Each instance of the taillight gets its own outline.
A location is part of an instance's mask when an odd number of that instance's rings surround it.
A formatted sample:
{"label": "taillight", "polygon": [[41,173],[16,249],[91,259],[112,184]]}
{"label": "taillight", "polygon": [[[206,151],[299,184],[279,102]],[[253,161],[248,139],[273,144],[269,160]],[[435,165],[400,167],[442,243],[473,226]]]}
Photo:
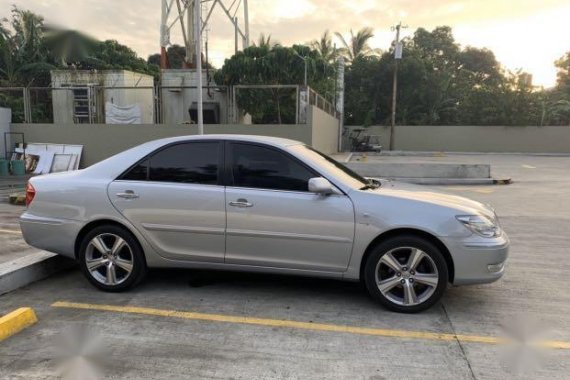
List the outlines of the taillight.
{"label": "taillight", "polygon": [[25,202],[27,207],[29,207],[35,196],[36,192],[35,188],[33,187],[31,183],[28,182],[26,186],[26,193]]}

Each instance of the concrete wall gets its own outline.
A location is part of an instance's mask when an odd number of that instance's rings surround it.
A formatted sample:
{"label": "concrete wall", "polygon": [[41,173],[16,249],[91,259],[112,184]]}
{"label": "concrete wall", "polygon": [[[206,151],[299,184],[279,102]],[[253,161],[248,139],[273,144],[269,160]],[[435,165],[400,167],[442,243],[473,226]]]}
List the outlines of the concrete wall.
{"label": "concrete wall", "polygon": [[311,145],[318,149],[324,153],[329,154],[334,153],[338,151],[339,127],[339,120],[315,106],[309,106],[308,111],[309,121],[312,127],[311,138]]}
{"label": "concrete wall", "polygon": [[[500,126],[397,126],[395,136],[395,150],[424,151],[473,152],[541,153],[570,153],[570,126],[556,126],[528,127],[514,126],[510,127]],[[379,126],[371,126],[366,129],[366,133],[372,135],[379,135],[384,149],[388,149],[390,136],[389,127]]]}
{"label": "concrete wall", "polygon": [[[83,155],[79,167],[85,167],[131,147],[156,139],[175,136],[192,135],[197,133],[197,125],[154,125],[150,124],[134,125],[86,124],[68,125],[44,124],[12,124],[10,129],[14,132],[23,132],[27,142],[45,143],[76,144],[84,145]],[[288,138],[301,141],[310,144],[312,139],[310,126],[304,125],[258,125],[223,124],[219,125],[205,125],[205,134],[234,134],[267,135]]]}
{"label": "concrete wall", "polygon": [[[197,133],[197,126],[193,124],[178,125],[170,124],[113,125],[108,124],[11,124],[11,132],[23,132],[27,142],[44,143],[77,144],[84,146],[83,154],[80,166],[85,167],[131,147],[156,139],[174,136],[192,135]],[[215,124],[205,125],[205,134],[232,134],[263,135],[287,138],[304,142],[311,145],[325,153],[333,153],[337,152],[338,136],[338,120],[320,109],[310,105],[308,114],[310,123],[294,125],[256,125],[234,124]]]}
{"label": "concrete wall", "polygon": [[[11,109],[7,108],[0,108],[0,158],[4,159],[6,154],[5,149],[4,139],[5,137],[4,132],[10,132]],[[9,143],[8,145],[8,149],[11,149]],[[10,140],[7,142],[10,143]]]}
{"label": "concrete wall", "polygon": [[[73,102],[74,98],[73,91],[65,87],[82,86],[125,87],[151,87],[155,84],[152,76],[137,73],[125,70],[109,70],[99,71],[77,70],[52,70],[51,74],[54,123],[61,124],[73,124]],[[110,102],[119,106],[126,106],[138,103],[141,108],[143,123],[154,123],[154,97],[152,88],[144,88],[122,89],[105,89],[93,96],[96,98],[97,104],[95,120],[105,122],[105,102]]]}

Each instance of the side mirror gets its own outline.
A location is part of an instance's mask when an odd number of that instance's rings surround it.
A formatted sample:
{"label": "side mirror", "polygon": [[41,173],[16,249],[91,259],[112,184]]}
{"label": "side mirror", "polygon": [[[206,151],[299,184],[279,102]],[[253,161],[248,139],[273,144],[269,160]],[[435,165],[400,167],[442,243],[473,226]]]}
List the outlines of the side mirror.
{"label": "side mirror", "polygon": [[332,184],[326,179],[322,177],[317,177],[309,179],[308,186],[309,191],[315,193],[325,195],[331,194],[334,192]]}

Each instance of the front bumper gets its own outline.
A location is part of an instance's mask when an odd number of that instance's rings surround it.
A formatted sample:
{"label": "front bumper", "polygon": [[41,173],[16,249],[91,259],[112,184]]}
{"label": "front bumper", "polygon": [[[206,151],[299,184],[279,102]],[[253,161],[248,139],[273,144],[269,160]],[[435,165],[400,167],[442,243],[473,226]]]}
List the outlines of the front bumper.
{"label": "front bumper", "polygon": [[490,239],[472,235],[466,238],[443,238],[444,242],[450,251],[454,264],[454,285],[463,285],[487,283],[496,281],[503,276],[508,255],[510,243],[508,236],[504,233],[499,237]]}

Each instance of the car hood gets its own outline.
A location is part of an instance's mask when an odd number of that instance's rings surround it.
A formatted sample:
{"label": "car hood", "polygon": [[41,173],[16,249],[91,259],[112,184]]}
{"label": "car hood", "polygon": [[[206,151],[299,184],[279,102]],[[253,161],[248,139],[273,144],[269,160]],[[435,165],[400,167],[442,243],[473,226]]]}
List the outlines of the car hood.
{"label": "car hood", "polygon": [[495,220],[495,212],[491,206],[463,197],[436,190],[426,186],[422,186],[389,180],[381,179],[382,187],[372,191],[375,194],[430,204],[453,209],[465,214],[481,214]]}

